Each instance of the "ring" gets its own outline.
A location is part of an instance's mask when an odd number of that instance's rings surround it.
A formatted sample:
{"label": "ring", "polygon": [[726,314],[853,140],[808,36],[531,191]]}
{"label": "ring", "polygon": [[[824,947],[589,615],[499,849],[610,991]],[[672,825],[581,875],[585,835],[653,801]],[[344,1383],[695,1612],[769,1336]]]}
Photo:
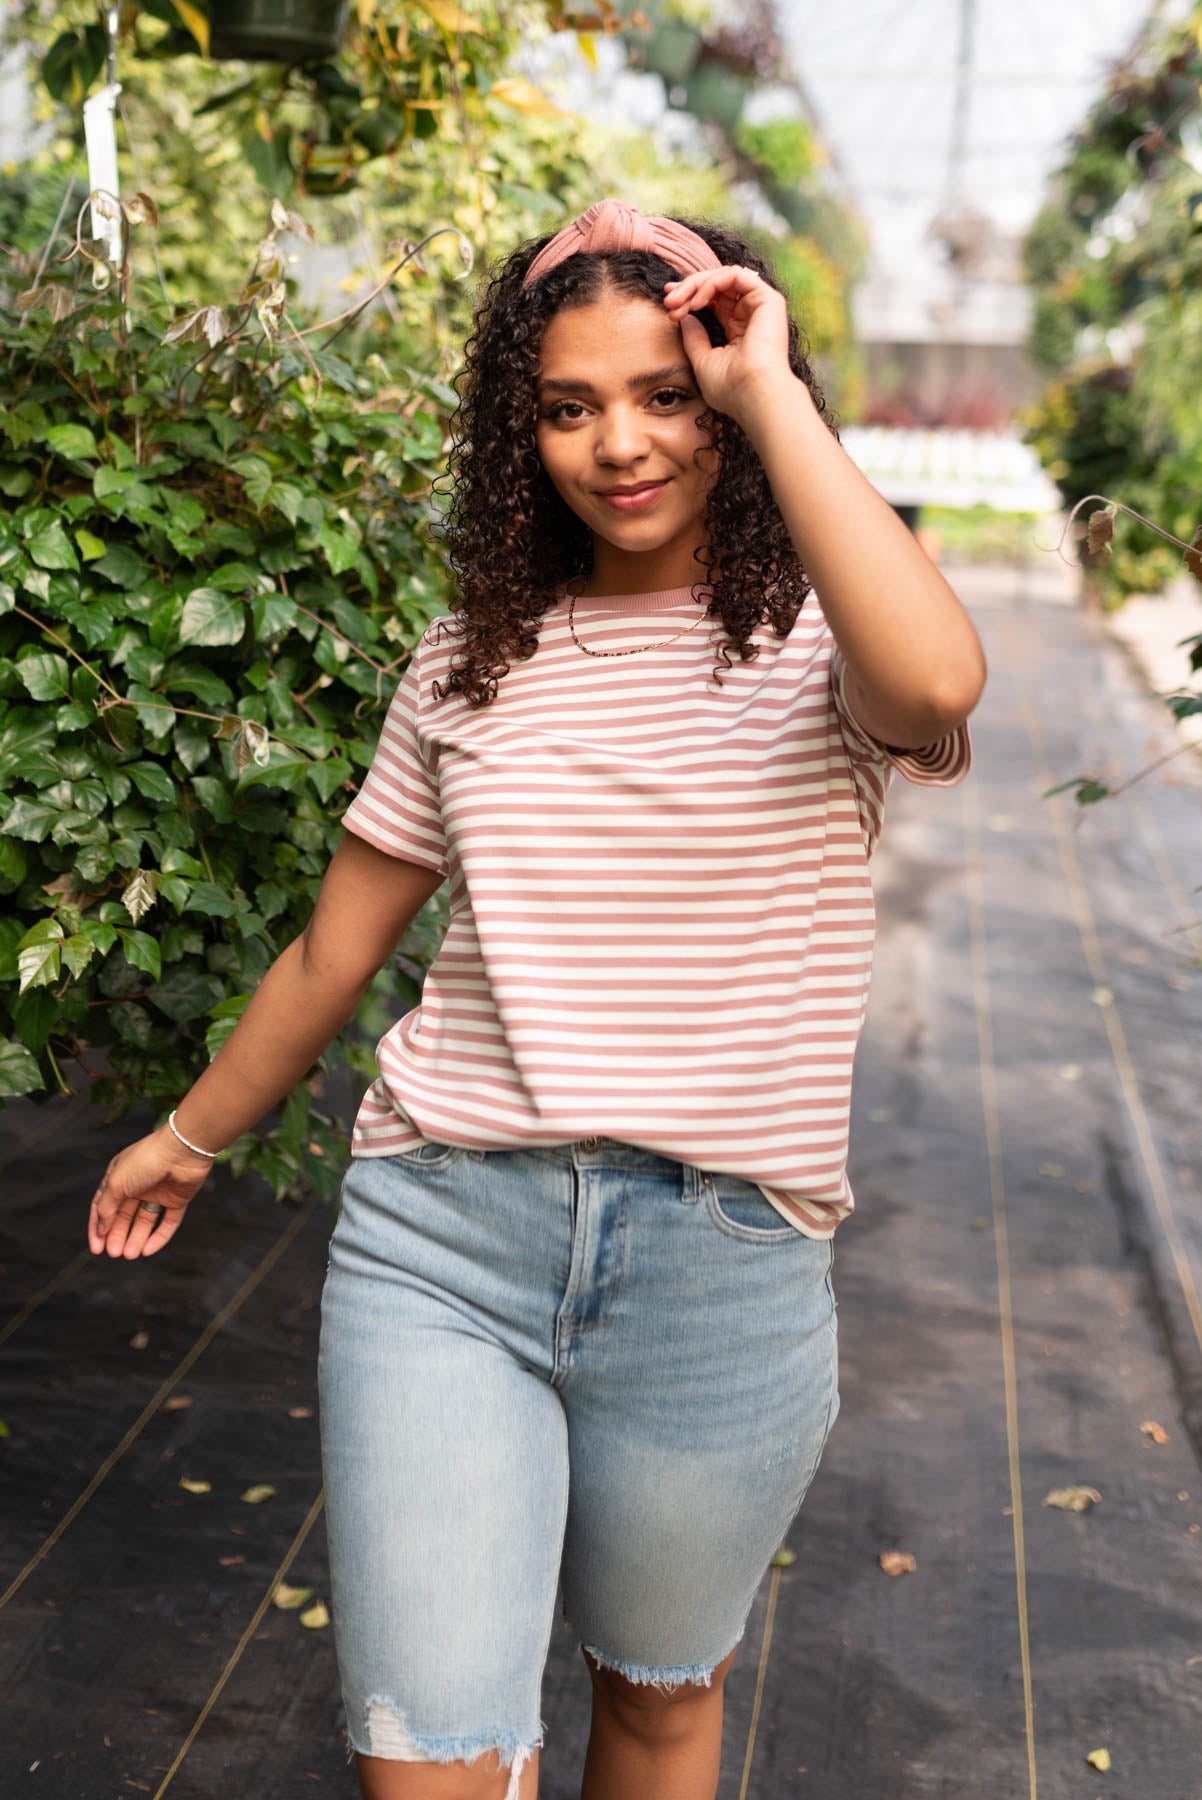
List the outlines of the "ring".
{"label": "ring", "polygon": [[162,1204],[145,1202],[140,1205],[139,1211],[149,1214],[156,1219],[162,1215],[166,1209]]}

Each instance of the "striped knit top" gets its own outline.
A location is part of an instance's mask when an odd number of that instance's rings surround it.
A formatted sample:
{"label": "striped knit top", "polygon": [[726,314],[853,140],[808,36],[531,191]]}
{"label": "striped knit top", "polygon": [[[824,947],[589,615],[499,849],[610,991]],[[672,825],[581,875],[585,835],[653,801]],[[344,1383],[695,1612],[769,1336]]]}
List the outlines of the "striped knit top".
{"label": "striped knit top", "polygon": [[[353,1125],[352,1157],[391,1156],[430,1140],[478,1149],[551,1146],[598,1134],[758,1184],[781,1216],[807,1237],[828,1238],[855,1205],[846,1170],[853,1061],[866,1010],[876,929],[869,865],[895,768],[914,784],[952,786],[970,771],[972,752],[966,724],[925,748],[890,751],[859,727],[844,698],[847,667],[813,592],[786,639],[763,623],[754,632],[759,658],[713,674],[720,620],[630,657],[591,658],[573,643],[562,589],[529,661],[513,661],[490,704],[474,710],[456,693],[436,702],[430,684],[447,673],[458,642],[454,612],[428,626],[391,701],[372,764],[342,822],[381,850],[448,876],[449,925],[416,1005],[377,1044],[378,1073]],[[711,589],[698,587],[576,600],[575,629],[589,649],[625,649],[669,639],[697,619]]]}

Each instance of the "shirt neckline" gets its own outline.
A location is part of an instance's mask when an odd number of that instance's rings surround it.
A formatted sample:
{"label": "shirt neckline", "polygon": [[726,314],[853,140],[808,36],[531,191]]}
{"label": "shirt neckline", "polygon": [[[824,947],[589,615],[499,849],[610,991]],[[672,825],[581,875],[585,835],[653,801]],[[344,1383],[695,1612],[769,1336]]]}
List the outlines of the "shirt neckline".
{"label": "shirt neckline", "polygon": [[[582,612],[610,611],[633,614],[650,613],[685,607],[698,612],[702,611],[712,595],[712,586],[706,582],[635,594],[615,594],[599,596],[577,596],[575,612],[578,617]],[[560,583],[557,592],[557,602],[566,612],[569,600],[566,583]],[[694,585],[698,591],[698,597],[694,597]]]}

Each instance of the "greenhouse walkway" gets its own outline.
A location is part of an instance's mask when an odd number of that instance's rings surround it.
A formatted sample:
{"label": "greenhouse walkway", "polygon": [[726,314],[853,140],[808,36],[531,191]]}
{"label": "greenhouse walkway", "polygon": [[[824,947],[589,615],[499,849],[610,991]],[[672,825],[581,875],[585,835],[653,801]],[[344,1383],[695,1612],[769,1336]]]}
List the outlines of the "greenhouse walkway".
{"label": "greenhouse walkway", "polygon": [[[843,1409],[788,1546],[795,1560],[766,1575],[728,1683],[721,1800],[1095,1800],[1197,1800],[1202,1733],[1202,1209],[1197,1098],[1202,1057],[1202,928],[1202,775],[1191,751],[1097,807],[1044,791],[1079,774],[1119,783],[1174,747],[1175,728],[1101,620],[1074,605],[1055,565],[1031,570],[948,570],[986,645],[991,681],[973,720],[975,773],[957,790],[917,790],[897,777],[874,870],[880,926],[873,991],[857,1068],[850,1167],[859,1205],[835,1240]],[[108,1156],[149,1125],[149,1113],[98,1131],[75,1100],[0,1113],[0,1406],[4,1487],[0,1635],[5,1717],[0,1792],[68,1800],[351,1797],[330,1632],[308,1608],[328,1598],[315,1399],[316,1340],[329,1211],[273,1204],[256,1184],[213,1180],[167,1254],[132,1266],[91,1259],[83,1243],[87,1200]],[[544,1684],[543,1800],[577,1800],[590,1688],[580,1652],[557,1618]],[[1046,1503],[1047,1495],[1075,1487],[1101,1496],[1079,1512]],[[279,1581],[313,1594],[297,1608],[271,1604]],[[914,1560],[909,1573],[886,1573],[890,1551]]]}

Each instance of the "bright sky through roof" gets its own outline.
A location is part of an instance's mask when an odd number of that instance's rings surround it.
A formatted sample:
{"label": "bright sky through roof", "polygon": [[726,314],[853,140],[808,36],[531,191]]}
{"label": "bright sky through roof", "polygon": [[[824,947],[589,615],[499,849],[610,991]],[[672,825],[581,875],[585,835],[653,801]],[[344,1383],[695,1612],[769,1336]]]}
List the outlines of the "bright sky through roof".
{"label": "bright sky through roof", "polygon": [[[1045,179],[1061,158],[1066,141],[1104,85],[1110,61],[1125,54],[1154,7],[1146,0],[852,0],[835,7],[827,0],[775,0],[776,27],[849,189],[869,225],[877,269],[895,281],[925,284],[942,264],[939,250],[922,239],[948,192],[956,100],[956,68],[963,10],[972,19],[972,54],[961,172],[963,199],[990,216],[1004,232],[1018,232],[1029,223],[1040,203]],[[1172,3],[1162,11],[1175,18],[1184,9]]]}

